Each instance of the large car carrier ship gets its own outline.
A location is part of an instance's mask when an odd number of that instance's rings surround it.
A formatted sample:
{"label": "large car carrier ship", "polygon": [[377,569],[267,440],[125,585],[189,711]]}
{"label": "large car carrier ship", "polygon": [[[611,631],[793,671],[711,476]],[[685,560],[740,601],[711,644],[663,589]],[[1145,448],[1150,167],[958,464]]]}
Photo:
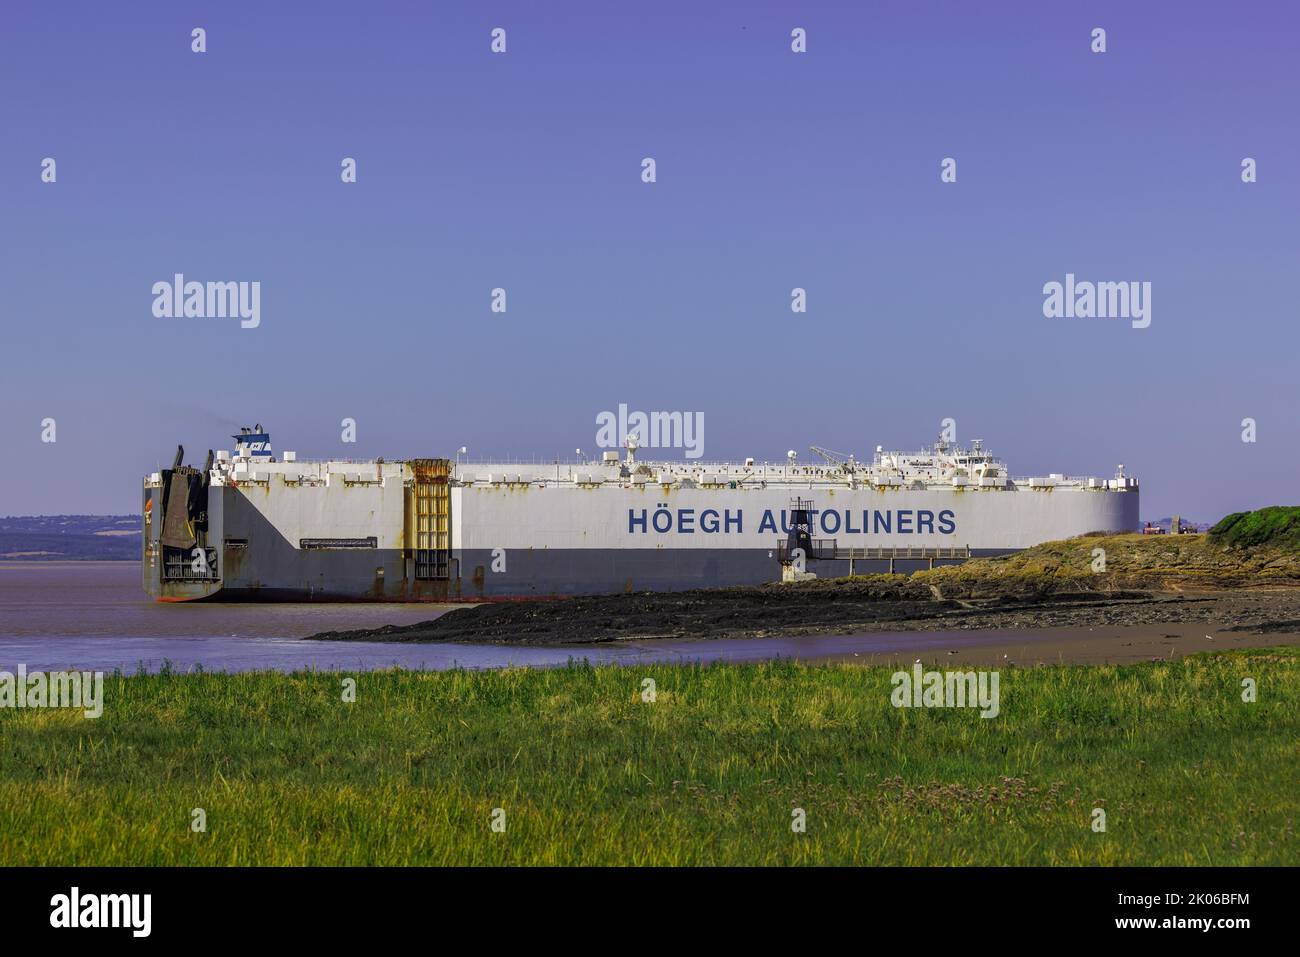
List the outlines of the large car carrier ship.
{"label": "large car carrier ship", "polygon": [[183,465],[181,448],[172,467],[146,476],[143,493],[143,577],[146,590],[158,600],[468,601],[753,584],[814,573],[823,577],[880,570],[900,571],[1022,549],[1041,542],[1093,532],[1130,531],[1138,527],[1138,483],[1119,467],[1114,478],[1014,477],[977,440],[969,450],[941,441],[918,453],[876,451],[870,464],[814,446],[820,462],[804,465],[792,451],[783,464],[640,461],[635,436],[597,461],[536,464],[464,464],[444,459],[299,461],[292,451],[275,456],[261,425],[234,436],[235,452],[209,452],[202,470]]}

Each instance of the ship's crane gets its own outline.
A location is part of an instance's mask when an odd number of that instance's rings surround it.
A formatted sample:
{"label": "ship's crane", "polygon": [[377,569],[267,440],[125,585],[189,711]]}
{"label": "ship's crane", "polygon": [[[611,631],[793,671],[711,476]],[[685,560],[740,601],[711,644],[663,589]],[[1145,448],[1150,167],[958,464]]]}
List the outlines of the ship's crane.
{"label": "ship's crane", "polygon": [[848,472],[856,471],[857,465],[854,455],[838,452],[814,445],[810,447],[810,451],[819,456],[830,465],[837,466]]}

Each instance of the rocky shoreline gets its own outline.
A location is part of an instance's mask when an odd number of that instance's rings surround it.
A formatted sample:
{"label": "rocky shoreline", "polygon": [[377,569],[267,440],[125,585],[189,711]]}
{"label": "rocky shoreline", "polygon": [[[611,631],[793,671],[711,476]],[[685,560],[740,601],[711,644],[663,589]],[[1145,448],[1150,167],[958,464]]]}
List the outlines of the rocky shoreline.
{"label": "rocky shoreline", "polygon": [[661,638],[716,639],[912,631],[1025,630],[1088,626],[1131,626],[1203,622],[1217,630],[1261,633],[1300,632],[1300,589],[1242,590],[1194,595],[1126,591],[1106,594],[1089,592],[969,599],[881,594],[880,586],[859,584],[851,580],[829,587],[767,586],[659,594],[609,595],[549,601],[488,604],[456,609],[431,620],[410,625],[314,634],[307,640],[504,643],[526,645],[564,645]]}

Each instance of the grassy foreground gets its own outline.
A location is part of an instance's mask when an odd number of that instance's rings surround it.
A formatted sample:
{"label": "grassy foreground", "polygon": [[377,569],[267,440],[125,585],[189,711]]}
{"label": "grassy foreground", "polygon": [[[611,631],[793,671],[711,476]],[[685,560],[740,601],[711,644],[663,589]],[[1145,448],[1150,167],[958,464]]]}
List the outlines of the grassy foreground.
{"label": "grassy foreground", "polygon": [[[340,673],[169,674],[106,678],[104,716],[92,721],[70,711],[0,710],[0,860],[12,864],[1278,864],[1300,861],[1300,655],[1284,649],[1230,653],[1124,667],[1060,667],[1001,670],[1001,715],[988,721],[971,709],[896,709],[889,704],[893,668],[794,664],[616,667],[431,673],[358,673],[355,704],[342,702]],[[1258,702],[1242,703],[1241,682],[1248,676],[1258,683]],[[791,831],[793,808],[806,810],[807,833]],[[206,810],[207,832],[191,831],[191,810]],[[1094,806],[1106,811],[1106,833],[1091,830]],[[657,684],[657,701],[642,701],[642,680]],[[505,809],[505,834],[489,826],[497,807]]]}

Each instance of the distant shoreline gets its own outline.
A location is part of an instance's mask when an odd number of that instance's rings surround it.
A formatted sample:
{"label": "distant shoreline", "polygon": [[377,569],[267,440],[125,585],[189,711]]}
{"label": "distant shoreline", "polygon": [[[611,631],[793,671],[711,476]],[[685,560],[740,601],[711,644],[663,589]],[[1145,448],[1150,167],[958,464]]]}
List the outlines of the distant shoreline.
{"label": "distant shoreline", "polygon": [[73,565],[81,566],[98,564],[105,565],[124,565],[128,564],[141,565],[140,559],[132,559],[72,558],[64,556],[59,556],[46,559],[0,557],[0,567],[13,566],[29,567],[34,566]]}
{"label": "distant shoreline", "polygon": [[60,515],[54,516],[0,517],[0,561],[27,564],[38,564],[56,561],[139,561],[142,545],[141,517],[137,515]]}

